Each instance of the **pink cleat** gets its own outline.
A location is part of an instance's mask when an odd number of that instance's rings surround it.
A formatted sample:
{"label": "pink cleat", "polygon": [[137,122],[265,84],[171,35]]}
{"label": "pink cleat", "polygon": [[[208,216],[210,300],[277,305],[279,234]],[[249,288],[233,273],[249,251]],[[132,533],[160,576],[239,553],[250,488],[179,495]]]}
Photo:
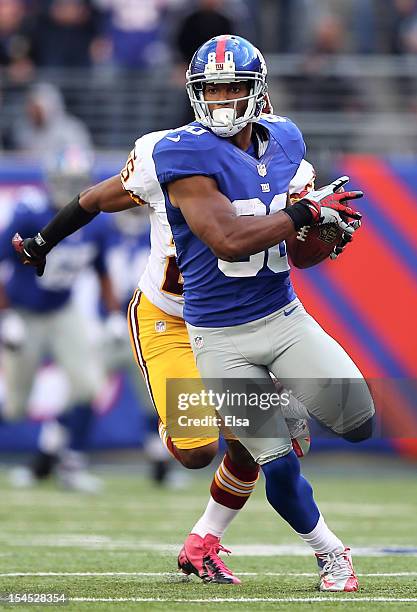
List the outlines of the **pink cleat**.
{"label": "pink cleat", "polygon": [[188,575],[194,573],[205,582],[219,583],[224,584],[241,584],[241,582],[225,564],[218,554],[220,551],[230,553],[230,551],[224,548],[220,543],[220,538],[208,533],[204,538],[196,534],[189,534],[178,556],[178,568],[184,573]]}
{"label": "pink cleat", "polygon": [[338,553],[320,554],[316,554],[317,561],[319,569],[320,581],[319,587],[321,591],[336,592],[356,592],[359,588],[358,580],[353,567],[350,550],[349,548],[345,548],[343,552]]}

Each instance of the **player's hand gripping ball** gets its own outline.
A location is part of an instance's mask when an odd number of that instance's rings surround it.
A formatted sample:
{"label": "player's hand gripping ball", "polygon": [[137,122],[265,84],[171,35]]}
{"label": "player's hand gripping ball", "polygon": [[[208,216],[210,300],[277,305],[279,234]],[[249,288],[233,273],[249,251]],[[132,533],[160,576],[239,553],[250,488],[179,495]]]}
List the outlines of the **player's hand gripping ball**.
{"label": "player's hand gripping ball", "polygon": [[304,195],[303,200],[309,202],[309,206],[313,213],[314,225],[302,227],[296,234],[287,240],[287,248],[292,264],[298,268],[308,268],[314,266],[328,258],[335,259],[352,240],[354,232],[360,227],[361,215],[346,204],[349,200],[362,197],[362,192],[355,191],[351,192],[344,192],[344,186],[350,178],[343,176],[323,188]]}

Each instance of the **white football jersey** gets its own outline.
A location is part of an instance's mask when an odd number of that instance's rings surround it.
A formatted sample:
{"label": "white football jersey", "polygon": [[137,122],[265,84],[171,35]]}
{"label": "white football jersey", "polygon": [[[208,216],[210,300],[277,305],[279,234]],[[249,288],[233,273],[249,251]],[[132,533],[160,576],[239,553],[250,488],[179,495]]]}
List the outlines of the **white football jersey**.
{"label": "white football jersey", "polygon": [[[124,188],[138,205],[149,205],[151,232],[150,237],[151,249],[146,268],[139,281],[138,286],[150,302],[168,314],[179,317],[183,317],[183,280],[176,262],[176,250],[166,213],[164,195],[156,175],[153,157],[153,151],[156,144],[172,130],[165,130],[147,134],[136,141],[133,149],[120,176]],[[289,190],[292,202],[299,199],[314,187],[315,172],[313,166],[303,159],[289,186]]]}
{"label": "white football jersey", "polygon": [[151,231],[150,238],[151,250],[146,268],[139,281],[139,288],[153,304],[170,315],[182,317],[183,303],[183,281],[176,262],[176,251],[169,223],[166,215],[164,195],[156,175],[153,157],[153,151],[155,146],[170,130],[149,133],[138,139],[121,174],[122,185],[136,203],[149,206]]}

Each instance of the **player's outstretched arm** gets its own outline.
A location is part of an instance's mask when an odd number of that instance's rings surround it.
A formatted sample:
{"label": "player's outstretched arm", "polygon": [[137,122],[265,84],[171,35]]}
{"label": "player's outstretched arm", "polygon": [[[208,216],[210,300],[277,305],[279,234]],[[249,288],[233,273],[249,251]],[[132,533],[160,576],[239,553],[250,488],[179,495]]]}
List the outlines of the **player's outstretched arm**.
{"label": "player's outstretched arm", "polygon": [[123,187],[119,175],[116,175],[87,189],[79,194],[68,204],[58,212],[55,216],[35,237],[22,239],[19,234],[15,235],[12,242],[23,263],[35,266],[37,273],[41,277],[45,267],[46,257],[53,247],[63,239],[90,222],[100,212],[116,212],[137,206]]}

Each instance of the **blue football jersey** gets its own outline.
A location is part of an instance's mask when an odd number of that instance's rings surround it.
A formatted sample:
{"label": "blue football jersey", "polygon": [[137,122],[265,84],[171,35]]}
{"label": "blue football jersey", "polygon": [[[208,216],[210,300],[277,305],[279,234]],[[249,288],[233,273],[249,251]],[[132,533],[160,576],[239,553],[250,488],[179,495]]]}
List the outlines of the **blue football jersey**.
{"label": "blue football jersey", "polygon": [[305,154],[305,146],[300,130],[288,119],[270,115],[265,117],[258,123],[267,131],[268,137],[260,146],[258,158],[240,149],[229,140],[218,137],[196,122],[168,134],[157,143],[153,154],[157,176],[164,189],[167,215],[170,223],[177,251],[178,264],[184,280],[184,319],[193,325],[207,327],[221,327],[241,324],[261,318],[291,302],[295,295],[290,279],[285,242],[236,262],[228,262],[218,259],[208,247],[191,232],[180,210],[171,205],[165,186],[170,182],[190,175],[205,175],[215,179],[219,189],[232,203],[238,215],[255,216],[273,214],[286,206],[288,187]]}
{"label": "blue football jersey", "polygon": [[33,236],[52,219],[56,211],[40,191],[32,188],[22,190],[22,199],[17,206],[7,226],[0,232],[0,261],[7,262],[7,277],[5,283],[5,291],[11,306],[38,313],[46,313],[54,311],[66,304],[70,298],[73,284],[79,273],[89,266],[94,266],[99,274],[107,272],[106,255],[112,239],[106,215],[100,215],[90,223],[62,241],[48,255],[44,276],[40,277],[36,275],[34,267],[27,265],[22,265],[11,244],[11,239],[16,231],[23,237]]}
{"label": "blue football jersey", "polygon": [[148,261],[150,250],[150,226],[146,222],[142,227],[134,228],[138,231],[130,234],[125,231],[122,231],[118,222],[118,218],[125,213],[119,213],[115,215],[110,215],[111,228],[114,239],[114,242],[107,257],[109,272],[113,284],[113,288],[120,303],[126,311],[131,300],[133,292],[138,286],[138,281],[146,267]]}
{"label": "blue football jersey", "polygon": [[193,325],[205,327],[220,327],[245,323],[264,317],[292,301],[296,297],[290,279],[285,242],[235,262],[227,262],[217,258],[205,243],[193,234],[179,209],[172,206],[166,188],[166,184],[177,179],[198,174],[215,178],[220,191],[232,202],[238,216],[268,215],[283,209],[286,205],[289,184],[305,155],[305,145],[299,129],[288,119],[270,115],[263,117],[259,123],[268,132],[268,139],[259,149],[258,158],[240,149],[227,139],[219,138],[196,122],[169,133],[156,144],[153,155],[157,176],[164,190],[167,215],[175,241],[179,268],[184,279],[184,319]]}

